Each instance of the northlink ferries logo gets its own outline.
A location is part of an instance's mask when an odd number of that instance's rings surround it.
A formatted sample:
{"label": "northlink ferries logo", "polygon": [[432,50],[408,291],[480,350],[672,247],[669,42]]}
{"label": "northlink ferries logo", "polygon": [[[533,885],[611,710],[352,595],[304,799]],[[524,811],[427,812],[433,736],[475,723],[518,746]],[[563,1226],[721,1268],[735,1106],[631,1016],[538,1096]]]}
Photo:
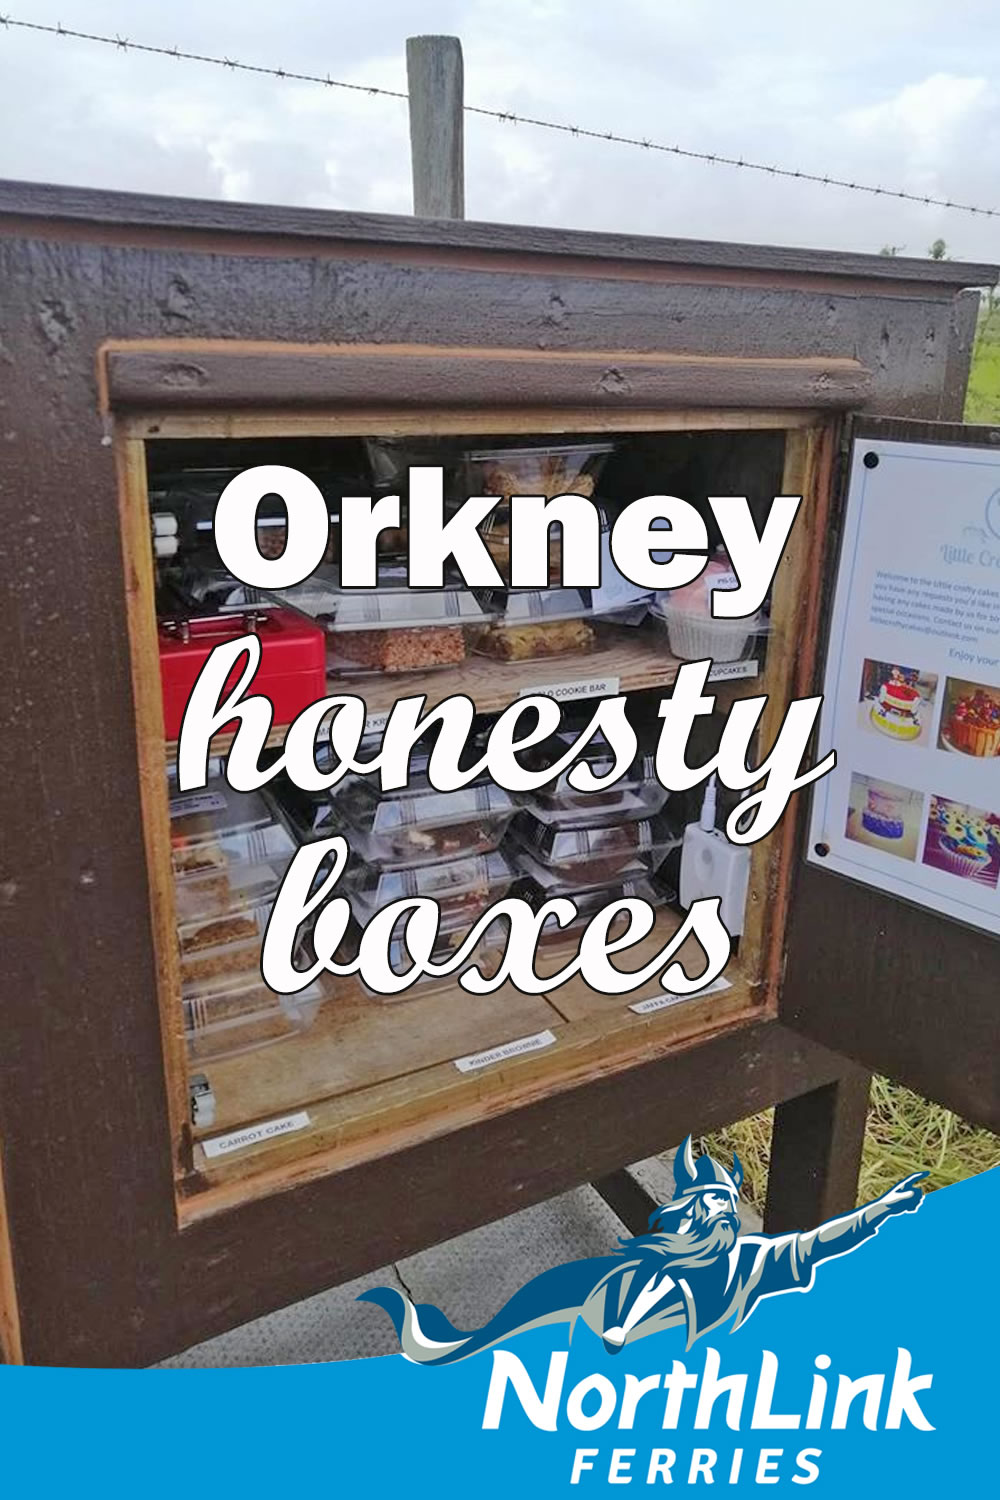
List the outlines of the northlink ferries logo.
{"label": "northlink ferries logo", "polygon": [[918,1209],[924,1196],[917,1184],[928,1174],[915,1172],[873,1202],[807,1232],[770,1236],[739,1233],[738,1199],[744,1171],[735,1155],[731,1171],[705,1154],[695,1161],[689,1136],[675,1157],[675,1196],[651,1215],[647,1234],[623,1239],[610,1256],[570,1262],[531,1279],[483,1328],[467,1334],[455,1329],[441,1311],[429,1303],[416,1306],[395,1288],[379,1287],[361,1295],[385,1309],[392,1319],[404,1354],[415,1363],[434,1365],[459,1361],[528,1330],[564,1323],[572,1328],[580,1318],[603,1340],[607,1352],[616,1353],[633,1340],[677,1327],[686,1328],[688,1347],[732,1318],[732,1331],[741,1326],[763,1298],[811,1288],[817,1264],[850,1253],[875,1235],[886,1217]]}

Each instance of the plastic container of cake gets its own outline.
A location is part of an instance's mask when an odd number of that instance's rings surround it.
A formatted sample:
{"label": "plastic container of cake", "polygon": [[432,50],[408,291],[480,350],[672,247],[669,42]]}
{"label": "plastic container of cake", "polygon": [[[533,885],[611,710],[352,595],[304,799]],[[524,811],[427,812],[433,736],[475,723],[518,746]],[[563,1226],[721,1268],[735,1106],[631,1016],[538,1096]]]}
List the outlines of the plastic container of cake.
{"label": "plastic container of cake", "polygon": [[470,649],[476,654],[503,661],[534,662],[571,654],[585,654],[595,649],[597,638],[594,612],[584,592],[578,589],[555,588],[541,591],[513,590],[500,594],[495,591],[481,591],[479,596],[490,622],[466,632]]}
{"label": "plastic container of cake", "polygon": [[631,871],[653,869],[659,864],[676,841],[670,838],[649,819],[571,827],[537,818],[530,812],[521,812],[511,826],[505,851],[517,868],[529,874],[536,865],[548,870],[560,881],[568,885],[595,886],[613,882]]}
{"label": "plastic container of cake", "polygon": [[429,787],[382,794],[369,779],[353,778],[335,798],[335,810],[342,816],[350,846],[364,861],[388,868],[401,868],[489,853],[498,847],[517,807],[509,792],[489,781],[448,792],[439,792]]}
{"label": "plastic container of cake", "polygon": [[492,616],[473,594],[459,585],[435,589],[407,588],[404,569],[394,567],[379,575],[386,580],[372,590],[342,589],[339,569],[326,564],[303,582],[283,590],[264,591],[269,598],[301,614],[326,631],[328,668],[331,672],[350,674],[420,671],[457,664],[465,659],[464,626],[484,626]]}
{"label": "plastic container of cake", "polygon": [[[358,829],[369,834],[378,808],[382,828],[390,818],[393,826],[413,828],[426,819],[431,827],[454,826],[467,818],[472,802],[471,793],[491,784],[485,772],[468,786],[453,793],[437,793],[428,779],[431,748],[419,742],[410,754],[407,787],[391,792],[381,792],[378,771],[367,775],[351,772],[327,792],[301,791],[287,776],[279,775],[268,789],[299,844],[339,834],[350,836],[353,850]],[[499,823],[504,799],[511,803],[510,814],[514,809],[512,797],[495,787],[487,800],[477,796],[473,814],[480,823],[487,812],[494,813]],[[482,731],[471,732],[459,765],[475,763],[484,752],[487,735]],[[358,754],[362,763],[377,757],[381,746],[381,730],[361,741]],[[328,742],[315,747],[316,766],[322,773],[334,769],[335,760]],[[388,804],[395,802],[413,803],[412,809],[389,812]],[[498,831],[501,835],[510,815],[506,814]],[[493,849],[500,837],[487,846]],[[478,852],[472,848],[455,852]],[[453,851],[443,857],[455,857]]]}
{"label": "plastic container of cake", "polygon": [[185,986],[182,997],[184,1034],[189,1056],[194,1061],[216,1061],[286,1040],[308,1029],[314,1022],[325,997],[323,986],[316,981],[295,995],[277,994],[251,975],[250,980],[238,978],[232,981],[216,978],[197,980]]}
{"label": "plastic container of cake", "polygon": [[[505,503],[496,507],[485,519],[480,529],[483,541],[492,558],[506,581],[509,582],[511,561],[511,506]],[[549,588],[561,586],[562,537],[558,528],[548,534],[548,571],[547,584]],[[597,506],[601,530],[608,530],[609,519],[603,507]]]}
{"label": "plastic container of cake", "polygon": [[[572,766],[561,772],[553,783],[525,794],[525,803],[539,816],[561,819],[565,823],[580,824],[592,821],[630,820],[652,816],[665,806],[669,794],[656,779],[654,757],[648,754],[640,756],[625,776],[606,789],[588,792],[579,790],[570,785],[569,776],[577,764],[586,763],[596,778],[609,774],[614,766],[614,756],[605,741],[599,740],[585,746]],[[573,747],[575,736],[568,733],[559,733],[543,744],[524,753],[521,759],[527,770],[540,771],[558,761]]]}
{"label": "plastic container of cake", "polygon": [[232,790],[222,775],[210,775],[203,789],[190,792],[177,792],[172,785],[169,804],[172,857],[175,874],[179,876],[207,868],[195,852],[207,844],[216,844],[235,835],[266,828],[276,821],[271,807],[259,792],[242,793]]}
{"label": "plastic container of cake", "polygon": [[468,496],[496,495],[508,499],[512,495],[539,495],[550,498],[563,494],[574,494],[589,497],[594,493],[605,461],[616,445],[603,441],[550,443],[516,447],[486,447],[471,449],[465,454],[465,471]]}
{"label": "plastic container of cake", "polygon": [[[542,926],[540,941],[554,942],[586,925],[596,914],[618,900],[629,898],[644,899],[655,908],[676,900],[676,893],[660,880],[641,869],[631,871],[623,878],[612,883],[582,886],[562,881],[554,872],[530,861],[512,893],[526,901],[535,912],[547,901],[558,898],[570,898],[577,908],[577,915],[567,926],[561,927],[552,915]],[[619,936],[616,925],[612,924],[610,936]]]}
{"label": "plastic container of cake", "polygon": [[272,907],[271,901],[259,905],[230,910],[221,915],[201,916],[177,924],[179,951],[182,984],[256,972],[259,974],[261,949]]}
{"label": "plastic container of cake", "polygon": [[276,894],[296,849],[295,841],[281,824],[273,823],[266,827],[232,835],[187,850],[188,863],[179,873],[175,871],[175,909],[178,922],[185,923],[259,904]]}
{"label": "plastic container of cake", "polygon": [[680,660],[702,660],[706,658],[721,662],[739,661],[747,656],[751,642],[769,629],[766,617],[760,613],[741,619],[714,618],[711,613],[713,593],[738,589],[739,582],[726,555],[718,552],[699,576],[690,584],[658,594],[650,612],[655,624],[666,633],[671,653]]}
{"label": "plastic container of cake", "polygon": [[490,905],[506,894],[513,878],[510,864],[501,852],[437,862],[403,869],[387,870],[358,860],[346,890],[355,919],[363,926],[380,911],[396,901],[417,897],[431,898],[439,904],[441,932],[469,926]]}

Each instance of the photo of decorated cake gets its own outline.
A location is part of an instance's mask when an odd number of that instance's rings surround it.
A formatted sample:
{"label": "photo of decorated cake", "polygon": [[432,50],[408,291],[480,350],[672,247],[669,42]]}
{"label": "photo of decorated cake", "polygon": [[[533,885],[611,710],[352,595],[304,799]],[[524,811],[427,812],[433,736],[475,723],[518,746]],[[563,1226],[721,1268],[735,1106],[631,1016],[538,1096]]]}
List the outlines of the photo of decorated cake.
{"label": "photo of decorated cake", "polygon": [[871,707],[870,716],[875,727],[884,734],[900,740],[918,739],[921,731],[920,709],[923,703],[918,688],[906,680],[903,669],[893,666],[889,679],[880,684],[877,696]]}
{"label": "photo of decorated cake", "polygon": [[858,727],[866,732],[903,744],[926,745],[929,740],[938,683],[937,675],[913,666],[873,659],[864,659],[861,677],[858,712]]}
{"label": "photo of decorated cake", "polygon": [[865,805],[862,811],[862,824],[865,829],[879,837],[889,839],[901,839],[904,831],[905,800],[897,789],[881,784],[874,784],[868,787]]}
{"label": "photo of decorated cake", "polygon": [[845,834],[846,838],[880,853],[892,855],[896,859],[916,861],[923,816],[925,797],[919,790],[885,781],[855,772],[851,776]]}
{"label": "photo of decorated cake", "polygon": [[923,863],[965,878],[995,886],[1000,872],[1000,816],[942,797],[932,796]]}
{"label": "photo of decorated cake", "polygon": [[941,747],[979,758],[996,757],[1000,752],[1000,691],[953,679],[948,679],[940,739]]}

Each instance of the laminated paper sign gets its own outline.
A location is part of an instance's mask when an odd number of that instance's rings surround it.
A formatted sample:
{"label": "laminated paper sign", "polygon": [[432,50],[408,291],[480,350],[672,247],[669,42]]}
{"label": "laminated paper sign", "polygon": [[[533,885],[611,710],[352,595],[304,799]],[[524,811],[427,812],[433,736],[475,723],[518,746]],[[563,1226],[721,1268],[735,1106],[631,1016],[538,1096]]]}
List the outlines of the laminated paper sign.
{"label": "laminated paper sign", "polygon": [[807,859],[816,864],[993,933],[1000,931],[1000,458],[984,448],[858,440],[854,449],[824,688],[820,750],[836,749],[839,764],[814,789]]}

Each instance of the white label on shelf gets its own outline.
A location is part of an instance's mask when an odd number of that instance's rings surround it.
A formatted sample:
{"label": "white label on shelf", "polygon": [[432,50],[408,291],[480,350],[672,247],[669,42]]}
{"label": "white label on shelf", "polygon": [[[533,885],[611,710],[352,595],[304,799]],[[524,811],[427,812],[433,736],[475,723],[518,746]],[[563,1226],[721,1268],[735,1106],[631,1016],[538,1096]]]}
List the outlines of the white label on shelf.
{"label": "white label on shelf", "polygon": [[754,659],[729,662],[714,663],[708,675],[708,682],[742,678],[749,678],[757,676],[759,672],[759,662]]}
{"label": "white label on shelf", "polygon": [[371,714],[366,717],[364,733],[365,738],[373,736],[382,732],[385,728],[389,718],[389,712],[385,712],[377,714]]}
{"label": "white label on shelf", "polygon": [[532,1036],[521,1038],[485,1051],[454,1060],[454,1066],[462,1073],[472,1072],[502,1061],[543,1049],[555,1043],[556,1037],[552,1031],[545,1030]]}
{"label": "white label on shelf", "polygon": [[170,817],[192,816],[204,812],[223,811],[227,805],[225,797],[217,792],[199,792],[175,797],[170,800]]}
{"label": "white label on shelf", "polygon": [[643,1015],[658,1011],[682,1002],[721,992],[731,987],[731,982],[721,976],[700,990],[688,995],[665,994],[628,1005],[629,1010],[637,1014]]}
{"label": "white label on shelf", "polygon": [[284,1135],[303,1129],[309,1125],[311,1119],[307,1111],[300,1112],[205,1140],[201,1143],[207,1157],[214,1158],[252,1146],[258,1145]]}
{"label": "white label on shelf", "polygon": [[551,698],[559,702],[577,699],[595,697],[605,698],[618,696],[620,689],[620,680],[618,676],[606,676],[598,678],[567,683],[542,685],[523,689],[518,696],[539,695]]}

